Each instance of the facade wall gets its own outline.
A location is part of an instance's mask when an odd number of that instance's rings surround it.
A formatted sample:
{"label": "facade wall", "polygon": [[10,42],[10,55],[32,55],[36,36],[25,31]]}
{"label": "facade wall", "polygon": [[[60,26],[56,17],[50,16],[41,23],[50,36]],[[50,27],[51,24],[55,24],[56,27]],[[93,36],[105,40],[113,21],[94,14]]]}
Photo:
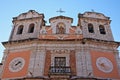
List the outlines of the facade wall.
{"label": "facade wall", "polygon": [[47,51],[45,60],[45,64],[44,75],[47,76],[48,76],[49,72],[49,70],[51,63],[51,55],[50,51]]}
{"label": "facade wall", "polygon": [[[6,63],[5,61],[2,75],[2,79],[5,79],[14,78],[12,79],[16,78],[20,78],[26,76],[29,62],[31,52],[30,54],[30,51],[20,51],[22,52],[17,52],[9,53],[9,55],[6,59]],[[19,65],[17,61],[20,60],[19,63],[20,61]]]}
{"label": "facade wall", "polygon": [[[93,60],[91,60],[93,64],[92,63],[93,68],[94,76],[99,77],[100,77],[103,78],[101,77],[114,79],[119,79],[119,77],[118,68],[116,67],[118,67],[116,63],[115,55],[114,54],[110,52],[96,51],[92,51],[90,52],[92,59]],[[104,69],[103,67],[103,63],[102,65],[101,60],[105,61],[105,59],[107,63],[104,62]]]}
{"label": "facade wall", "polygon": [[70,55],[70,63],[71,71],[72,75],[76,75],[76,71],[77,73],[76,68],[76,61],[75,50],[71,51],[69,52],[71,52]]}
{"label": "facade wall", "polygon": [[[43,76],[44,72],[44,66],[45,60],[46,52],[43,47],[42,49],[40,48],[39,47],[36,43],[36,46],[32,47],[32,51],[33,50],[30,58],[30,62],[28,72],[28,77],[34,77]],[[32,74],[31,75],[31,73],[32,73]]]}
{"label": "facade wall", "polygon": [[[72,25],[71,27],[72,19],[72,18],[62,16],[58,16],[50,19],[50,24],[52,25],[47,26],[46,27],[43,18],[45,17],[34,11],[30,11],[25,14],[20,15],[14,19],[13,20],[13,25],[14,25],[10,39],[8,42],[4,42],[3,44],[5,47],[4,55],[2,61],[2,67],[0,64],[0,76],[2,80],[17,79],[23,79],[30,80],[32,79],[37,80],[39,79],[37,78],[42,78],[38,80],[46,79],[56,80],[56,79],[60,78],[60,80],[69,80],[73,78],[73,79],[80,80],[86,80],[89,78],[94,80],[94,78],[104,79],[108,78],[115,79],[120,79],[120,58],[118,57],[118,53],[117,49],[119,45],[119,43],[114,41],[110,27],[110,19],[102,14],[100,14],[93,12],[87,12],[79,16],[78,25],[73,27]],[[55,58],[57,57],[61,58],[59,57],[65,58],[65,64],[64,69],[60,70],[58,70],[58,73],[56,71],[55,75],[51,74],[50,70],[51,66],[56,67],[55,64]],[[60,23],[66,24],[65,25],[65,33],[56,34],[56,25]],[[31,23],[35,24],[33,33],[28,33],[28,28]],[[88,30],[88,25],[89,23],[93,24],[94,29],[94,33],[90,33]],[[99,25],[103,25],[105,29],[106,33],[107,34],[100,34]],[[65,70],[65,68],[69,68],[70,72],[64,75],[59,74],[59,71]],[[20,25],[24,25],[23,32],[23,33],[18,35],[17,32]],[[45,33],[41,32],[45,30]],[[29,39],[31,38],[36,38],[34,39]],[[100,59],[102,58],[103,60]],[[57,66],[60,67],[62,66]]]}
{"label": "facade wall", "polygon": [[[72,41],[74,42],[68,41],[62,41],[58,42],[54,41],[50,42],[52,41],[47,42],[47,45],[45,40],[40,42],[37,41],[31,42],[32,41],[25,43],[27,45],[21,45],[24,43],[19,43],[18,46],[15,44],[14,43],[13,47],[7,48],[5,52],[6,52],[7,55],[7,49],[9,49],[9,52],[12,53],[18,53],[25,50],[31,50],[30,55],[28,67],[26,75],[22,77],[31,77],[44,76],[48,76],[49,74],[50,66],[53,66],[54,64],[54,58],[57,57],[66,57],[66,66],[70,66],[71,67],[71,71],[73,76],[86,77],[99,77],[98,75],[94,75],[96,74],[93,66],[96,66],[94,65],[92,59],[96,56],[91,56],[91,51],[96,51],[95,53],[97,54],[101,52],[102,54],[105,53],[104,56],[108,56],[110,54],[106,54],[109,53],[114,54],[112,53],[116,50],[112,48],[114,47],[108,46],[106,46],[102,44],[98,43],[97,45],[93,44],[93,42],[86,42],[85,44],[81,43],[78,42],[80,41]],[[111,55],[113,56],[112,58],[115,60],[117,59],[115,58],[113,58],[117,55]],[[6,60],[2,60],[4,61],[4,67],[6,63]],[[116,67],[118,67],[115,62],[113,62]],[[8,58],[3,58],[6,59]],[[96,69],[98,70],[97,67]],[[11,72],[10,74],[12,74]],[[70,43],[72,44],[69,44]],[[100,54],[99,55],[100,57]]]}
{"label": "facade wall", "polygon": [[[92,64],[91,60],[91,56],[90,56],[88,47],[86,46],[82,47],[84,46],[79,46],[76,51],[76,66],[77,70],[76,70],[77,72],[77,76],[90,77],[94,76],[93,75],[93,74],[92,71],[93,73],[92,65],[90,64]],[[90,75],[89,76],[89,74],[90,74]]]}
{"label": "facade wall", "polygon": [[[44,50],[45,49],[40,47],[35,43],[32,44],[31,42],[27,44],[26,45],[26,41],[24,45],[17,44],[19,45],[14,44],[16,45],[12,44],[15,45],[10,47],[11,48],[6,48],[5,53],[7,55],[5,58],[5,54],[3,60],[4,61],[2,61],[4,65],[3,64],[4,68],[3,69],[6,68],[5,63],[6,65],[6,60],[9,53],[18,53],[25,50],[30,50],[31,52],[30,51],[31,55],[30,53],[29,57],[30,55],[29,59],[29,63],[28,65],[27,63],[28,67],[26,74],[23,76],[21,77],[34,77],[43,76],[44,74],[44,64],[45,66],[44,62],[45,64],[46,51]],[[24,55],[28,56],[28,55],[29,54],[23,53],[25,54],[21,54],[21,56]],[[3,72],[2,74],[5,73],[2,69]],[[9,65],[9,62],[8,63]]]}

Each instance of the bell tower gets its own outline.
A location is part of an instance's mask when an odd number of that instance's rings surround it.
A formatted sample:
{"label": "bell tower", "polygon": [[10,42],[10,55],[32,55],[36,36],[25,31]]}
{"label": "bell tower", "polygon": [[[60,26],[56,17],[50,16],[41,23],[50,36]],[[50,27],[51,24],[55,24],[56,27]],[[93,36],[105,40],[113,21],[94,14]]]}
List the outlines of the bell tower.
{"label": "bell tower", "polygon": [[104,14],[93,12],[86,12],[83,14],[78,14],[78,20],[79,18],[78,23],[82,28],[84,38],[90,38],[104,40],[109,41],[113,41],[114,40],[113,37],[110,26],[110,22],[111,22],[110,18],[105,16]]}
{"label": "bell tower", "polygon": [[42,14],[40,14],[33,10],[29,10],[27,13],[23,13],[18,16],[19,17],[14,17],[12,23],[13,21],[13,27],[10,38],[10,41],[19,40],[27,39],[32,38],[37,38],[39,34],[40,28],[44,23],[44,15]]}

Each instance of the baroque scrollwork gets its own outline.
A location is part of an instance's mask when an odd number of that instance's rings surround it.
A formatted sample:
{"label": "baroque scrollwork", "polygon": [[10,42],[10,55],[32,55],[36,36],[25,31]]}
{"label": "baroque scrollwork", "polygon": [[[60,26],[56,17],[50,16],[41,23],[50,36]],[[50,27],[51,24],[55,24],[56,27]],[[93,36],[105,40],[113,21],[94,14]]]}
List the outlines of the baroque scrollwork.
{"label": "baroque scrollwork", "polygon": [[70,53],[70,50],[66,49],[55,49],[50,51],[52,52],[50,53],[55,53],[59,54]]}

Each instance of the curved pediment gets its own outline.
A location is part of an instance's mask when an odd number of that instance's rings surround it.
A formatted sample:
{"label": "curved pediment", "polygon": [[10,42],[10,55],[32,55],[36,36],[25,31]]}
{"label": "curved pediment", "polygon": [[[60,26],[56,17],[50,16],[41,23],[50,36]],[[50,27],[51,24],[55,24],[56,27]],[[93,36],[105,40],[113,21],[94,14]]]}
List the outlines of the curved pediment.
{"label": "curved pediment", "polygon": [[83,17],[88,17],[95,18],[104,19],[108,19],[110,18],[101,13],[93,12],[85,12],[83,15]]}
{"label": "curved pediment", "polygon": [[15,20],[27,19],[32,18],[40,17],[44,17],[44,15],[42,14],[40,14],[34,10],[29,10],[28,12],[20,14],[19,16],[12,18]]}

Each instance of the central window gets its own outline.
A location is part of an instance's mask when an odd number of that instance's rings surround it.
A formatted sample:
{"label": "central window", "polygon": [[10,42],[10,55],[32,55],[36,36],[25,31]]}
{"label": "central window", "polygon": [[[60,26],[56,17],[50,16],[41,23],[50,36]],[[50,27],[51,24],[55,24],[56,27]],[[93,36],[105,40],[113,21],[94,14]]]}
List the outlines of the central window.
{"label": "central window", "polygon": [[66,57],[54,57],[54,66],[51,66],[50,69],[50,74],[70,74],[71,70],[70,71],[70,66],[66,66]]}
{"label": "central window", "polygon": [[55,67],[65,67],[66,65],[66,57],[55,57],[54,61],[55,65],[54,63]]}

